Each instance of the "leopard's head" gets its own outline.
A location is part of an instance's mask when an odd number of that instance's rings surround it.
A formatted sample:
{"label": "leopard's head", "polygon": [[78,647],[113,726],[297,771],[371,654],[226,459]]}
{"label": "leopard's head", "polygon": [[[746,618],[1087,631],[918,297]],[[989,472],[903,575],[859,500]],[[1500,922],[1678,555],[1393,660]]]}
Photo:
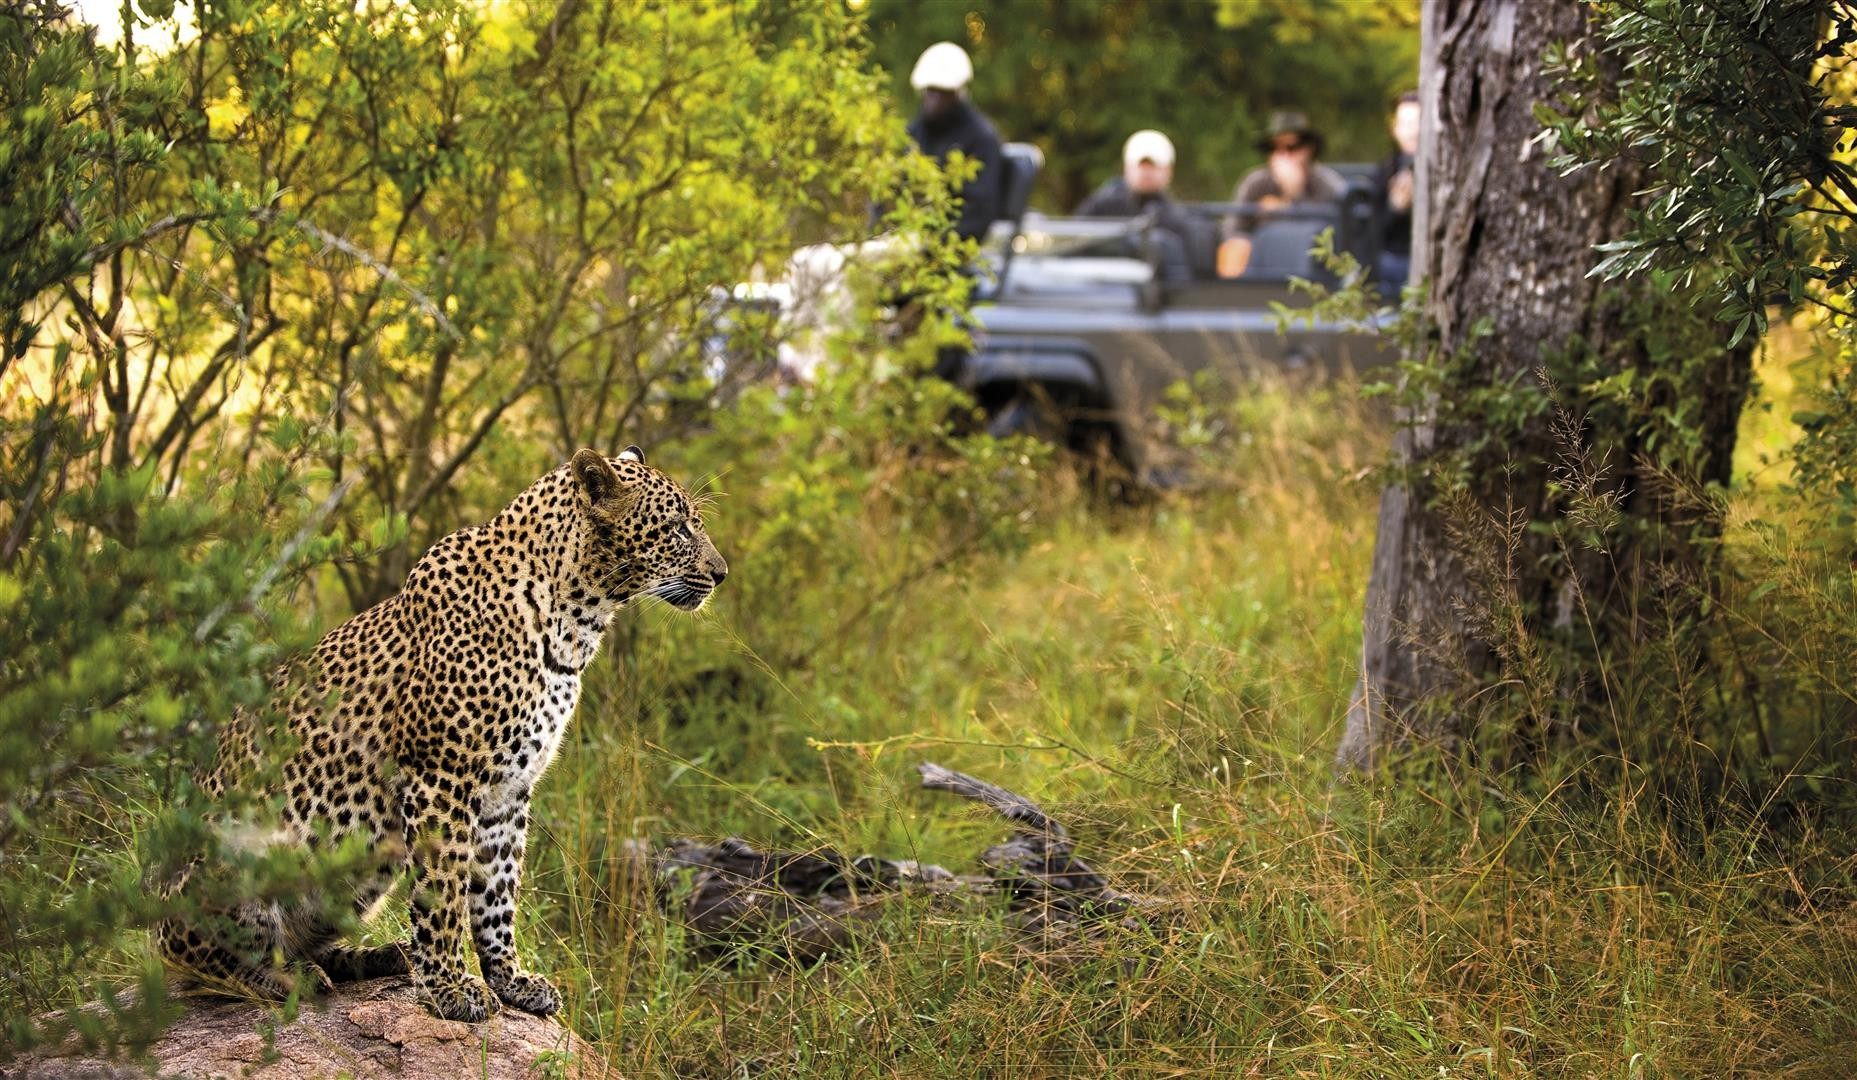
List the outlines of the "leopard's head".
{"label": "leopard's head", "polygon": [[578,504],[586,519],[588,541],[582,548],[581,575],[590,592],[604,599],[622,601],[638,596],[655,596],[686,612],[700,609],[727,574],[727,565],[707,535],[696,502],[679,484],[645,463],[638,447],[630,447],[613,459],[588,448],[577,451],[570,464]]}

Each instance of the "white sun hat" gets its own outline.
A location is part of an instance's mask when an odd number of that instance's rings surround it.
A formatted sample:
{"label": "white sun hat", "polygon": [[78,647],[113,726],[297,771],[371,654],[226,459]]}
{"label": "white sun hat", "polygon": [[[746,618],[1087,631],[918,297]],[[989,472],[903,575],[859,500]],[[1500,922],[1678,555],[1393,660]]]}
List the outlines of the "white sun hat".
{"label": "white sun hat", "polygon": [[1165,167],[1173,165],[1175,160],[1175,147],[1169,138],[1159,130],[1144,129],[1134,133],[1126,140],[1123,150],[1124,165],[1133,165],[1145,159]]}
{"label": "white sun hat", "polygon": [[952,42],[944,41],[931,45],[921,55],[915,65],[910,78],[911,87],[919,92],[929,88],[956,91],[965,88],[972,79],[974,71],[971,59],[963,48]]}

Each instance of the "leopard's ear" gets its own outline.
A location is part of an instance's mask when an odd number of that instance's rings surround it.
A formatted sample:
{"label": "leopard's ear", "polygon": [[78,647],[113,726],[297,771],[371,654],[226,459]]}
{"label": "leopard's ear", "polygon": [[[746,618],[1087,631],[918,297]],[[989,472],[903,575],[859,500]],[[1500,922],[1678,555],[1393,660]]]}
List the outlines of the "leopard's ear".
{"label": "leopard's ear", "polygon": [[593,449],[583,448],[576,452],[570,463],[571,470],[593,505],[599,505],[619,500],[624,485],[610,462],[601,454]]}
{"label": "leopard's ear", "polygon": [[632,461],[643,464],[645,460],[641,449],[635,445],[629,446],[617,456],[618,460]]}

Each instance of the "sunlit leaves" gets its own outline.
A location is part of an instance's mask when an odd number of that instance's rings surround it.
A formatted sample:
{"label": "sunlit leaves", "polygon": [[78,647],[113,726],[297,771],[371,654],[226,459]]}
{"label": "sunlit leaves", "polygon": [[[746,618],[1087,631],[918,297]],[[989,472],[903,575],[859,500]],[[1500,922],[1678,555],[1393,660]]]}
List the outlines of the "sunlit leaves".
{"label": "sunlit leaves", "polygon": [[976,66],[972,100],[997,123],[1003,138],[1039,144],[1050,164],[1038,182],[1042,209],[1069,211],[1090,189],[1119,170],[1122,142],[1135,130],[1152,127],[1166,131],[1180,149],[1173,187],[1184,198],[1226,199],[1240,176],[1260,160],[1255,145],[1273,108],[1304,109],[1329,138],[1329,155],[1337,160],[1374,160],[1392,148],[1385,121],[1392,97],[1416,84],[1418,39],[1415,0],[1344,0],[1219,4],[1198,0],[991,0],[944,4],[899,0],[873,0],[869,8],[870,29],[896,101],[913,103],[906,76],[922,48],[936,40],[954,40],[970,50]]}

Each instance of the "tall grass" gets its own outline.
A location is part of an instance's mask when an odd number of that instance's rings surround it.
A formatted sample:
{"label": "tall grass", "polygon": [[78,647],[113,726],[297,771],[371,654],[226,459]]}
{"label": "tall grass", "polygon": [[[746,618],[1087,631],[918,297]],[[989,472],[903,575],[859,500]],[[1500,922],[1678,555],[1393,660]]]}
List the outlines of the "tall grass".
{"label": "tall grass", "polygon": [[[571,982],[570,1020],[628,1075],[1066,1075],[1087,1070],[1165,1075],[1845,1076],[1857,1061],[1857,911],[1850,906],[1850,834],[1812,823],[1785,830],[1724,802],[1704,821],[1685,816],[1617,760],[1572,761],[1524,779],[1437,773],[1383,789],[1338,782],[1328,763],[1355,674],[1376,493],[1358,480],[1388,433],[1344,388],[1260,387],[1228,413],[1207,454],[1222,482],[1141,508],[1105,511],[1060,490],[1039,497],[1031,545],[913,580],[894,548],[909,522],[880,489],[817,540],[863,556],[832,578],[791,578],[727,544],[759,501],[740,487],[717,503],[712,531],[743,566],[700,622],[645,611],[588,691],[574,739],[541,791],[524,932],[542,966]],[[888,910],[872,945],[834,962],[801,969],[770,955],[723,963],[693,959],[681,931],[640,894],[621,843],[632,836],[744,836],[757,843],[928,859],[961,870],[1004,831],[997,820],[914,786],[913,762],[927,758],[985,776],[1039,800],[1077,833],[1081,852],[1131,889],[1165,898],[1167,918],[1084,942],[1028,942],[989,911],[904,903]],[[856,613],[854,632],[813,636],[831,613]]]}
{"label": "tall grass", "polygon": [[[709,611],[693,620],[654,605],[626,614],[590,680],[570,741],[539,791],[519,936],[525,954],[567,990],[567,1020],[627,1077],[1023,1075],[1608,1076],[1848,1076],[1857,1057],[1857,862],[1847,815],[1695,791],[1674,800],[1624,743],[1507,776],[1436,759],[1387,784],[1338,780],[1329,762],[1355,676],[1377,492],[1362,477],[1387,446],[1387,426],[1348,388],[1267,384],[1193,421],[1205,483],[1137,507],[1102,507],[1056,471],[1022,483],[1032,452],[990,451],[963,470],[906,445],[812,465],[818,477],[865,474],[864,486],[807,492],[792,454],[839,454],[794,431],[751,452],[698,448],[672,471],[714,478],[710,527],[735,570]],[[799,967],[771,953],[706,960],[636,880],[629,839],[740,835],[762,846],[875,853],[967,870],[1005,828],[967,803],[917,789],[912,764],[929,758],[1034,797],[1073,830],[1082,856],[1161,907],[1149,926],[1043,940],[1010,928],[995,905],[902,901],[888,907],[866,946],[820,965]],[[1786,521],[1758,481],[1730,506],[1734,570],[1718,599],[1774,693],[1770,725],[1824,736],[1843,720],[1856,612],[1805,521]],[[1631,725],[1683,737],[1680,697],[1652,679],[1610,705]],[[123,837],[125,874],[138,820],[131,793],[95,792]],[[1017,523],[1019,543],[1001,542],[962,513]],[[945,513],[923,508],[942,481],[962,486]],[[92,966],[134,972],[131,947]],[[1644,663],[1681,684],[1694,665]]]}

